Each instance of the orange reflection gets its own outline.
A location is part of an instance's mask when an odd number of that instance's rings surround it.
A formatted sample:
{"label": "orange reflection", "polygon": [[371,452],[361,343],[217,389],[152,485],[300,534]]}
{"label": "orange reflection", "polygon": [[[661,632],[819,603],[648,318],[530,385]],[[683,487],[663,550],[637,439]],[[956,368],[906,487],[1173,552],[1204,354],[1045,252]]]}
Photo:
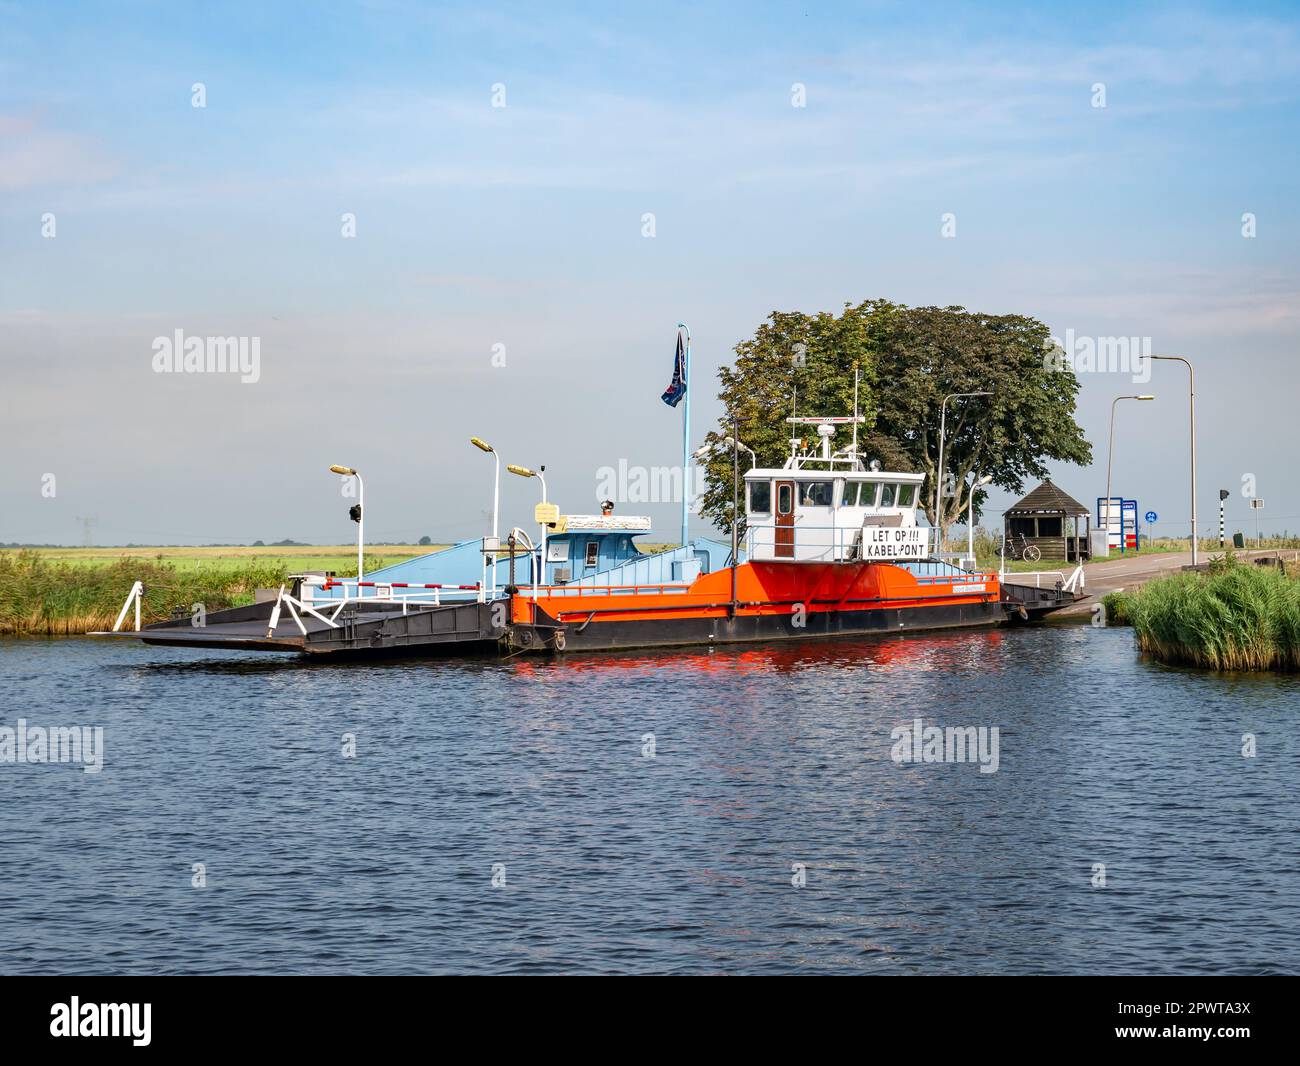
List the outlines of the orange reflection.
{"label": "orange reflection", "polygon": [[674,674],[699,675],[762,672],[786,673],[817,667],[866,667],[880,671],[930,672],[975,669],[1000,674],[1007,648],[1007,633],[999,627],[892,635],[873,638],[830,638],[780,642],[602,652],[572,653],[556,658],[519,657],[510,662],[517,676],[553,681],[565,673],[648,673],[671,669]]}

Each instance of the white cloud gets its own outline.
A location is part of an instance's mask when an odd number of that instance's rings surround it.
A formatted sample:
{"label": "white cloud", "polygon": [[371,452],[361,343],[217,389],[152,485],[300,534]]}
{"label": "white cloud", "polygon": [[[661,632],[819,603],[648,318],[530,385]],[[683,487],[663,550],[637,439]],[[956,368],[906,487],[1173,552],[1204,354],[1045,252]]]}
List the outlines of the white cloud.
{"label": "white cloud", "polygon": [[38,127],[30,120],[14,116],[0,116],[0,190],[9,192],[28,189],[41,190],[52,187],[93,184],[115,177],[119,168],[96,139],[78,134],[49,131]]}

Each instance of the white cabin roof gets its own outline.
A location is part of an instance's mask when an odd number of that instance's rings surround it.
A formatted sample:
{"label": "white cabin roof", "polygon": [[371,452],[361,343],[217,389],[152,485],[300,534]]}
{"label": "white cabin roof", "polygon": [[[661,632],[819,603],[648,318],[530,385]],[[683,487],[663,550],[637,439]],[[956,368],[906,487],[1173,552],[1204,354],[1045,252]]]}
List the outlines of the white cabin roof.
{"label": "white cabin roof", "polygon": [[841,478],[849,481],[862,482],[885,481],[899,483],[912,483],[919,484],[924,481],[925,474],[876,470],[826,469],[755,468],[745,473],[744,480],[768,480],[823,481]]}
{"label": "white cabin roof", "polygon": [[617,515],[566,515],[566,526],[569,531],[619,531],[648,532],[652,529],[650,518],[645,516]]}

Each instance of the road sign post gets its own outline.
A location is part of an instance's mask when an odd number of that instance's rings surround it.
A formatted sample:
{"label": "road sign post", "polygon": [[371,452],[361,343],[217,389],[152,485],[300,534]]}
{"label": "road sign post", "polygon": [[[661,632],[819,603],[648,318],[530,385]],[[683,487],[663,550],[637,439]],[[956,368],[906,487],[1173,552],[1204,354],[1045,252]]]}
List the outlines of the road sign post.
{"label": "road sign post", "polygon": [[1260,529],[1260,518],[1259,513],[1264,507],[1264,501],[1259,498],[1255,498],[1250,501],[1250,508],[1256,512],[1256,536],[1257,548],[1262,545]]}
{"label": "road sign post", "polygon": [[1138,520],[1137,500],[1121,499],[1121,552],[1125,552],[1130,545],[1136,551],[1140,546],[1140,534]]}

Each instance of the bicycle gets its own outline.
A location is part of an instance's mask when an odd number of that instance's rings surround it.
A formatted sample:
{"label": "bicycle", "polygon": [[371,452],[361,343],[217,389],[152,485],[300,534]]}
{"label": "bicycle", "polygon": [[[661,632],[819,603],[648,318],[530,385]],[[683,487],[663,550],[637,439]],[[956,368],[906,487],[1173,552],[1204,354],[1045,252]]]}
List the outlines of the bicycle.
{"label": "bicycle", "polygon": [[1018,535],[1008,538],[1005,544],[1005,552],[1014,560],[1021,560],[1035,562],[1041,560],[1041,550],[1035,545],[1029,543],[1023,534]]}

